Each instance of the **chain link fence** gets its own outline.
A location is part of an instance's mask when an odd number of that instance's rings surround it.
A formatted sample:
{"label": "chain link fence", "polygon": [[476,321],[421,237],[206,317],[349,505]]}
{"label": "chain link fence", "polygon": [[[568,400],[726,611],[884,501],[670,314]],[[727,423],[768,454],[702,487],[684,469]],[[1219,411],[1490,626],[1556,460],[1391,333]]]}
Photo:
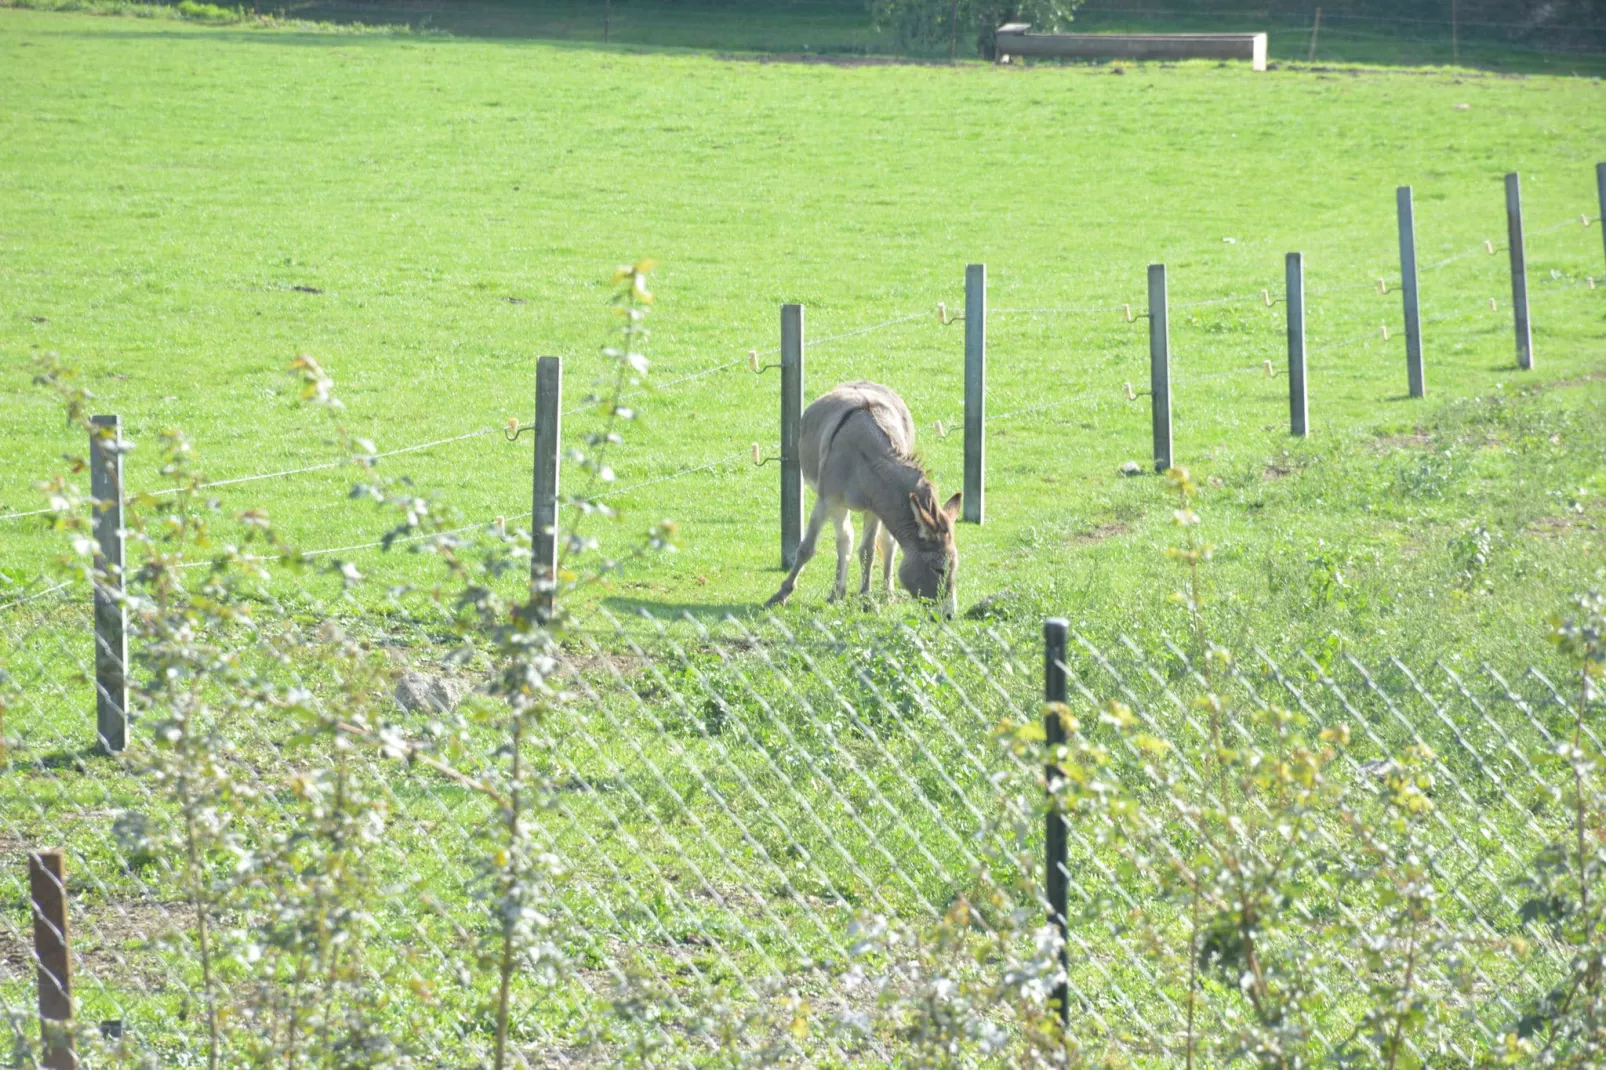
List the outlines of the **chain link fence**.
{"label": "chain link fence", "polygon": [[[7,765],[0,777],[0,987],[17,1065],[61,1065],[67,1041],[39,1024],[40,989],[71,987],[73,1057],[88,1065],[820,1065],[1313,1064],[1462,1065],[1581,1052],[1576,1017],[1594,1004],[1593,858],[1603,835],[1593,706],[1570,676],[1451,663],[1363,665],[1341,652],[1196,656],[1197,644],[1097,647],[1076,635],[1048,661],[1065,676],[1065,703],[1044,704],[1044,649],[1028,635],[851,610],[817,618],[655,619],[588,612],[532,657],[545,699],[515,735],[494,682],[509,670],[430,602],[359,616],[264,604],[203,637],[213,676],[187,689],[137,689],[130,750],[110,757],[95,749],[92,609],[71,587],[0,609]],[[63,850],[71,979],[37,950],[58,925],[28,885],[30,854]],[[1053,920],[1043,831],[1063,826],[1066,902]],[[135,670],[161,661],[135,629]]]}

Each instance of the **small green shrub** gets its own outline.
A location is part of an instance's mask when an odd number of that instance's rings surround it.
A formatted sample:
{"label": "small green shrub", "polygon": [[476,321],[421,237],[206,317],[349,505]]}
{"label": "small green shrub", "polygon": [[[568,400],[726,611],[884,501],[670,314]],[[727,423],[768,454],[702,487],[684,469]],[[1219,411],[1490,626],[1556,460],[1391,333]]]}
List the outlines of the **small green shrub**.
{"label": "small green shrub", "polygon": [[1496,538],[1484,524],[1478,524],[1453,538],[1449,548],[1453,566],[1468,584],[1477,583],[1490,563],[1496,546]]}
{"label": "small green shrub", "polygon": [[1062,29],[1070,23],[1082,0],[871,0],[870,12],[876,26],[893,30],[902,45],[936,46],[947,44],[954,53],[972,48],[983,58],[993,58],[996,52],[996,28],[1010,22],[1028,22],[1037,32],[1051,32]]}
{"label": "small green shrub", "polygon": [[1396,468],[1391,486],[1392,491],[1399,497],[1412,500],[1428,500],[1441,498],[1449,492],[1454,482],[1462,473],[1454,449],[1446,449],[1441,452],[1428,452],[1402,460]]}
{"label": "small green shrub", "polygon": [[245,15],[242,8],[225,8],[218,5],[190,0],[182,0],[177,6],[178,13],[186,19],[211,23],[231,23],[243,21]]}

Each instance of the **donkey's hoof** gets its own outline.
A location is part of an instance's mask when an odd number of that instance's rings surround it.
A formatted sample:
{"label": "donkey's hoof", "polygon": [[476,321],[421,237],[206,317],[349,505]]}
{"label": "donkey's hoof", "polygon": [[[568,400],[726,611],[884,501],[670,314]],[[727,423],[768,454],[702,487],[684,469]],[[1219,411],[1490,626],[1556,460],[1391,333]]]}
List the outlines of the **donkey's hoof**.
{"label": "donkey's hoof", "polygon": [[769,609],[785,603],[791,592],[778,592],[764,603],[763,608]]}

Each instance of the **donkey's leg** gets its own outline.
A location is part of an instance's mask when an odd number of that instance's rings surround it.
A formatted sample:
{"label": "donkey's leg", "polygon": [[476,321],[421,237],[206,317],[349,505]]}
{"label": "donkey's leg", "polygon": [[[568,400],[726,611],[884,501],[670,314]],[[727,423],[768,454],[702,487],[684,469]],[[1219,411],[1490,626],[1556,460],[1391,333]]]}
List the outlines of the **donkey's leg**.
{"label": "donkey's leg", "polygon": [[799,574],[814,554],[818,538],[831,512],[823,497],[817,495],[808,525],[801,540],[794,565],[782,584],[778,592],[765,603],[766,608],[784,603],[794,590]]}
{"label": "donkey's leg", "polygon": [[878,517],[872,512],[867,510],[863,515],[863,535],[859,553],[862,575],[860,595],[869,596],[876,547],[881,524]]}
{"label": "donkey's leg", "polygon": [[883,526],[880,532],[879,539],[883,560],[883,593],[890,597],[892,590],[892,580],[894,561],[894,555],[897,550],[897,544],[889,528]]}
{"label": "donkey's leg", "polygon": [[851,523],[851,515],[845,508],[831,515],[836,528],[837,571],[835,587],[828,601],[835,602],[845,596],[849,562],[852,556],[853,533]]}

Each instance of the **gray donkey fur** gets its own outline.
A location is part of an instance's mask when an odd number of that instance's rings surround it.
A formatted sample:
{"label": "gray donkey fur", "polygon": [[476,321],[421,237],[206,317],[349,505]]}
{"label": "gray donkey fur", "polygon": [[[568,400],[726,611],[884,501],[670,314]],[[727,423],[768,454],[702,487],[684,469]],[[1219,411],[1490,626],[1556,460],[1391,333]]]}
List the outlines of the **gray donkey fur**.
{"label": "gray donkey fur", "polygon": [[958,560],[954,539],[954,521],[960,510],[961,495],[956,494],[939,507],[934,489],[914,455],[914,425],[908,407],[893,390],[877,383],[861,381],[840,385],[813,402],[803,413],[800,440],[802,476],[817,497],[793,567],[768,607],[784,602],[794,590],[799,574],[815,552],[818,537],[828,522],[836,528],[837,574],[831,602],[844,597],[853,537],[849,513],[863,513],[863,536],[859,555],[863,572],[860,594],[868,594],[876,546],[883,554],[883,589],[890,593],[894,541],[904,556],[898,575],[903,586],[918,598],[942,599],[944,612],[951,617],[957,610],[956,572]]}

